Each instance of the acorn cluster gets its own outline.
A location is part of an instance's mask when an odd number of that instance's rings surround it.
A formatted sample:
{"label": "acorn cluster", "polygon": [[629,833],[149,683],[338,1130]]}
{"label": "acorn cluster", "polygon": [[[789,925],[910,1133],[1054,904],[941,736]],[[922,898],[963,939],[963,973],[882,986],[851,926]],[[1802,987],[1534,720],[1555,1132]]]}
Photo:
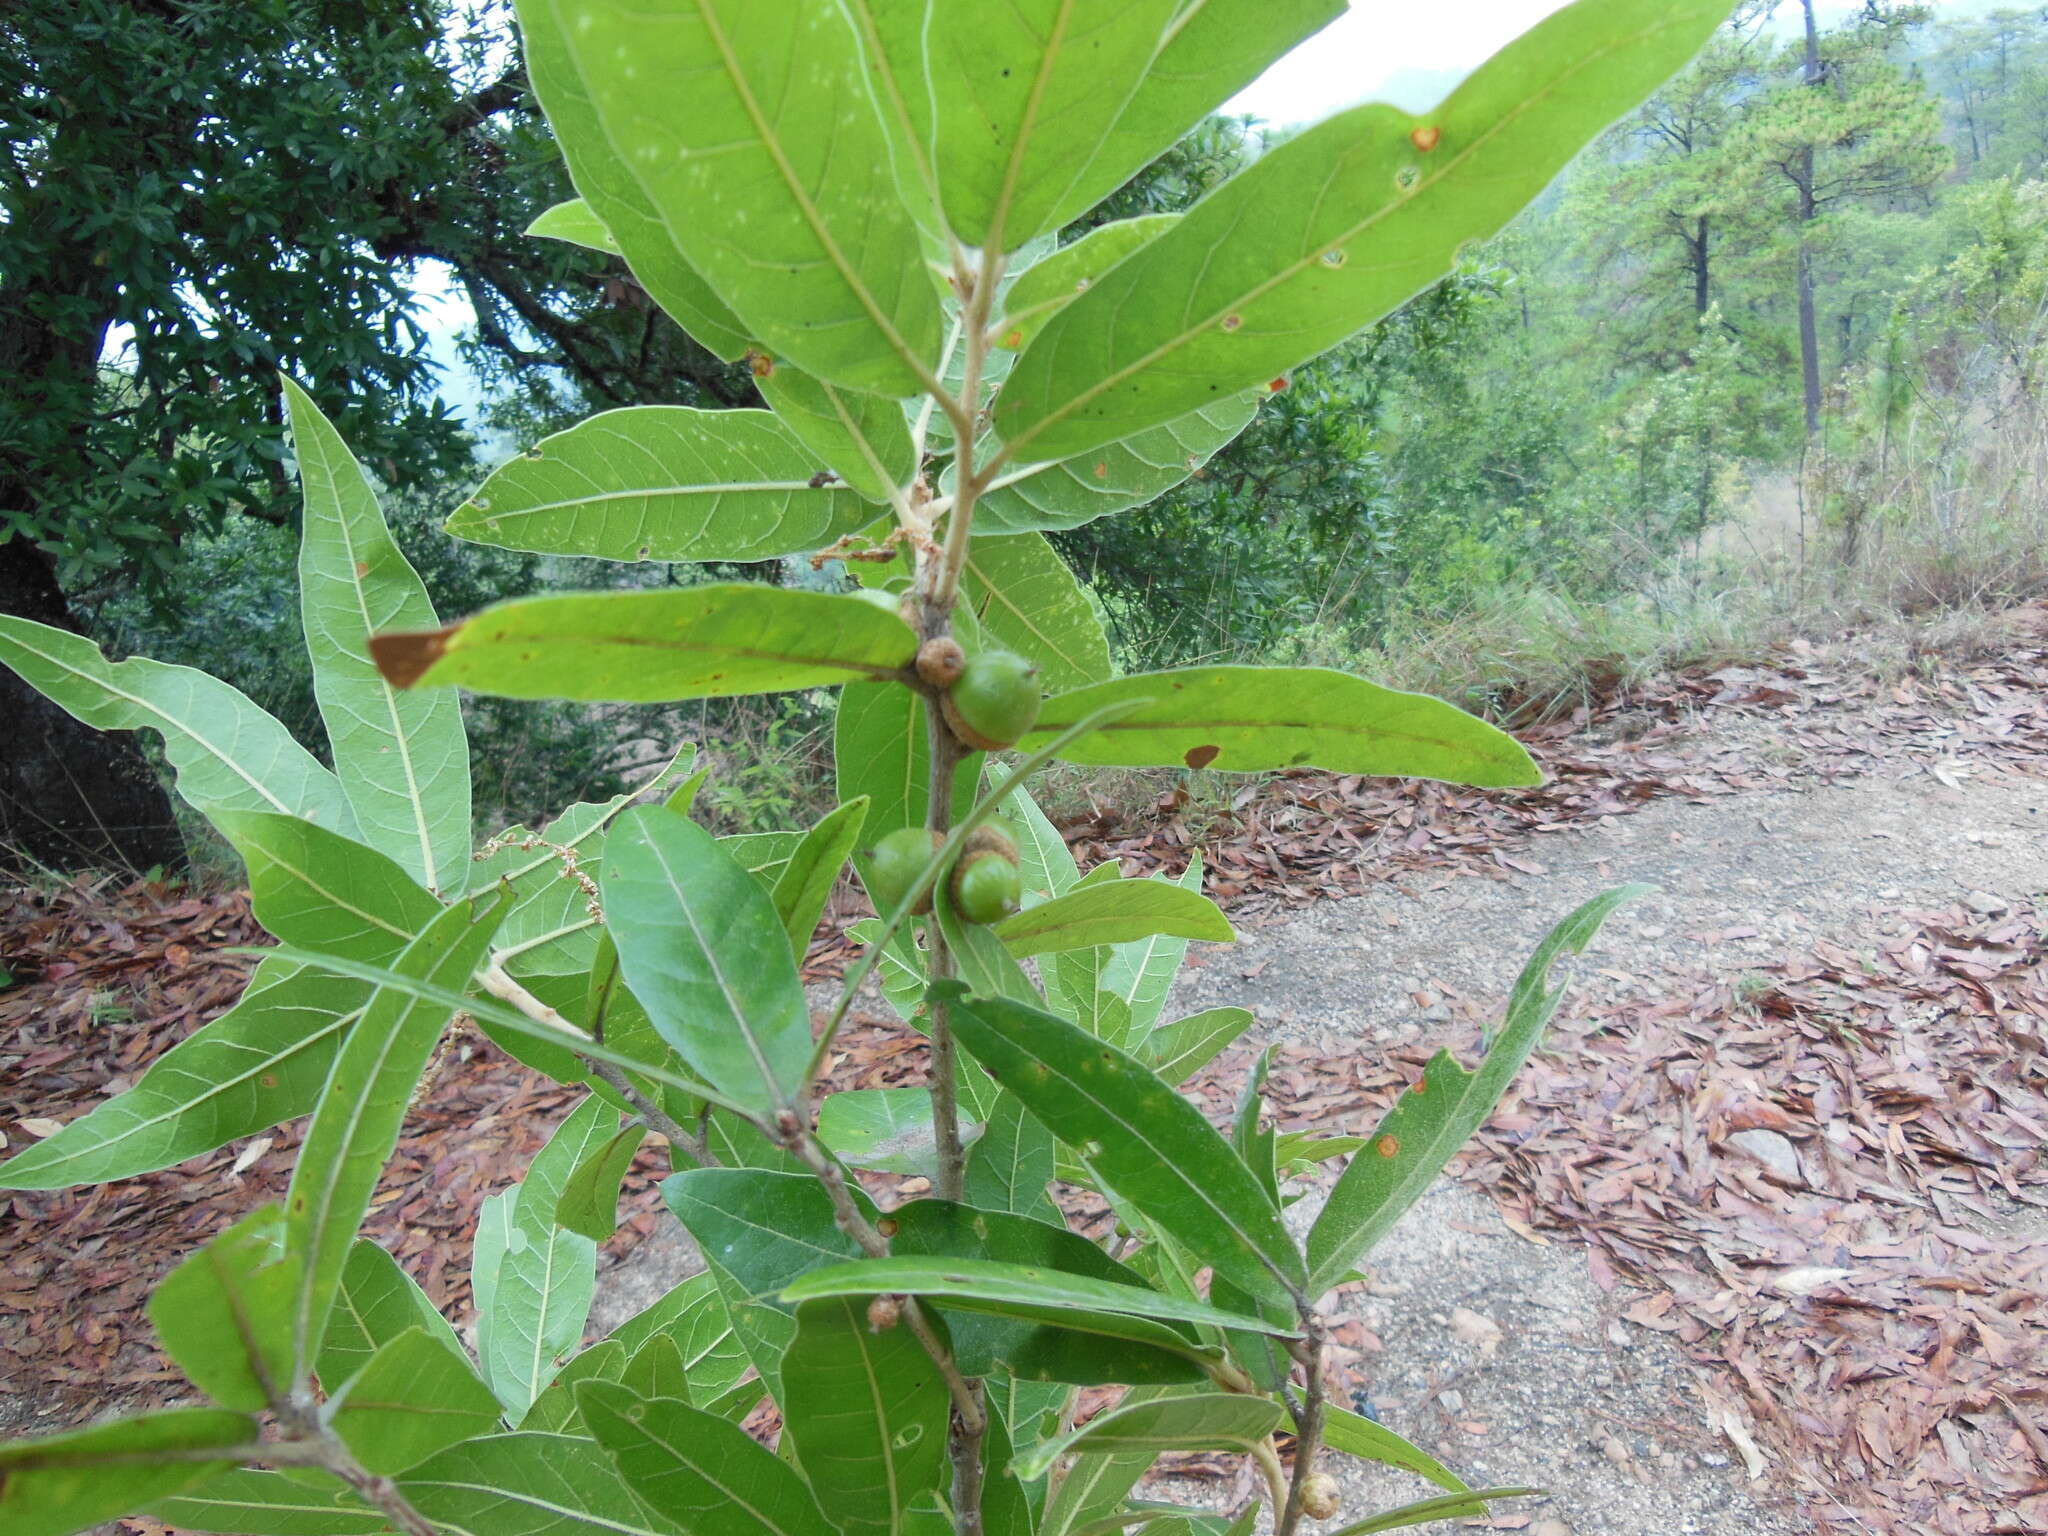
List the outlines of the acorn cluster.
{"label": "acorn cluster", "polygon": [[[970,833],[959,858],[944,876],[952,906],[962,920],[976,924],[993,923],[1020,910],[1022,891],[1015,827],[999,818],[993,818]],[[903,828],[889,834],[867,852],[869,890],[880,912],[893,911],[910,893],[944,839],[939,833],[921,828]],[[928,891],[911,910],[919,916],[931,912],[931,897]]]}

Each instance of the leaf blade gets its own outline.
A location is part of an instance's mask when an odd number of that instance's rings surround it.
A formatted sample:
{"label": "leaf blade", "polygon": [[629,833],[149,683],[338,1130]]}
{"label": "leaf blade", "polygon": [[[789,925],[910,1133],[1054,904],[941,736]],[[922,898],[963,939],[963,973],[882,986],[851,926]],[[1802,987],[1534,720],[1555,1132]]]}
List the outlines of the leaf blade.
{"label": "leaf blade", "polygon": [[1220,910],[1208,898],[1174,883],[1150,879],[1079,886],[1038,906],[1019,912],[994,925],[993,931],[1015,957],[1019,959],[1067,950],[1135,942],[1157,936],[1222,943],[1234,941],[1236,934]]}

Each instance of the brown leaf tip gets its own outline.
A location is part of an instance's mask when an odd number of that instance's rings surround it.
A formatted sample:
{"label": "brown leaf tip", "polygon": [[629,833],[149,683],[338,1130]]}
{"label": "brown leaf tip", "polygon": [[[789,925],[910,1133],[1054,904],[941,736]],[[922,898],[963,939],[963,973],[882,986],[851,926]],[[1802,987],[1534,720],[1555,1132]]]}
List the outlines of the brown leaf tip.
{"label": "brown leaf tip", "polygon": [[412,688],[446,651],[449,640],[461,629],[459,624],[427,632],[397,632],[373,635],[368,639],[370,655],[380,674],[394,687],[404,689]]}
{"label": "brown leaf tip", "polygon": [[1187,766],[1192,769],[1206,768],[1220,756],[1220,747],[1210,744],[1192,748],[1183,756]]}

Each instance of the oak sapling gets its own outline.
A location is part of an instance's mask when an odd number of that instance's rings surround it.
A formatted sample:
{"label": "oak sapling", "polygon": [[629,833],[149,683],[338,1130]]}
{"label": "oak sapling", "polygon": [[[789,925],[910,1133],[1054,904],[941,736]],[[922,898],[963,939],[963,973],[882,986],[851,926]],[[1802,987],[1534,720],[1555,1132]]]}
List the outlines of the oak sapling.
{"label": "oak sapling", "polygon": [[[1199,878],[1083,872],[1028,790],[1048,762],[1263,772],[1298,766],[1501,786],[1540,779],[1519,743],[1448,704],[1328,672],[1230,665],[1121,677],[1097,605],[1045,535],[1140,506],[1198,469],[1296,369],[1427,287],[1543,190],[1576,150],[1686,64],[1732,0],[1575,0],[1488,62],[1425,119],[1370,104],[1302,130],[1174,217],[1106,223],[1061,250],[1056,238],[1274,61],[1344,12],[1343,0],[952,0],[943,7],[515,0],[525,69],[580,193],[533,229],[602,251],[712,355],[750,366],[768,409],[610,411],[499,469],[450,528],[550,556],[681,561],[806,561],[817,585],[705,582],[520,598],[443,628],[342,438],[296,388],[286,398],[303,487],[303,610],[327,761],[227,685],[0,614],[0,661],[101,729],[159,729],[181,793],[245,854],[256,916],[276,938],[243,998],[120,1095],[0,1164],[0,1190],[60,1188],[151,1172],[309,1115],[308,1147],[279,1220],[245,1224],[177,1271],[165,1347],[220,1403],[0,1445],[0,1529],[63,1536],[136,1512],[178,1529],[730,1533],[742,1505],[803,1536],[1077,1536],[1147,1525],[1223,1531],[1214,1513],[1162,1514],[1131,1495],[1148,1457],[1189,1448],[1243,1456],[1256,1481],[1227,1528],[1291,1535],[1337,1508],[1331,1456],[1384,1461],[1437,1484],[1427,1517],[1488,1517],[1487,1498],[1422,1449],[1327,1402],[1323,1300],[1474,1132],[1534,1049],[1561,993],[1547,978],[1629,892],[1592,901],[1542,941],[1472,1069],[1443,1054],[1366,1139],[1261,1134],[1256,1091],[1228,1137],[1177,1086],[1254,1022],[1238,1009],[1174,1020],[1164,1008],[1185,945],[1232,933]],[[581,805],[472,847],[459,684],[479,693],[641,704],[833,688],[837,807],[808,829],[724,840],[691,818],[690,749],[644,795]],[[485,1204],[473,1249],[474,1353],[390,1253],[358,1236],[416,1083],[456,1014],[580,1098],[518,1184]],[[664,1199],[712,1266],[583,1351],[600,1241],[646,1136],[669,1143]],[[878,909],[820,1027],[799,966],[850,860]],[[899,1018],[889,1087],[838,1088],[839,1032],[870,977]],[[1351,1151],[1304,1241],[1282,1207]],[[856,546],[889,586],[854,596],[822,589]],[[1113,1241],[1065,1224],[1069,1198],[1117,1215]],[[1084,1391],[1143,1388],[1084,1424]],[[1090,1502],[1106,1452],[1129,1474]],[[776,1452],[741,1428],[780,1416]]]}

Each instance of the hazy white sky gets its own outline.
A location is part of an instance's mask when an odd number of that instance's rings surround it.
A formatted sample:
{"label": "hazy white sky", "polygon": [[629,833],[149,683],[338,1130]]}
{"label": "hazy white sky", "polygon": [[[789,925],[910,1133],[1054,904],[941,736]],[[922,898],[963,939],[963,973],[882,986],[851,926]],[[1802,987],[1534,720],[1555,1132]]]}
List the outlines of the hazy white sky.
{"label": "hazy white sky", "polygon": [[[1277,124],[1311,122],[1364,100],[1388,100],[1414,113],[1428,109],[1462,75],[1564,2],[1560,0],[1352,0],[1351,11],[1272,67],[1229,105],[1232,112],[1248,112]],[[1854,0],[1823,0],[1818,9],[1825,19],[1856,8]],[[1796,14],[1796,5],[1781,8]]]}

